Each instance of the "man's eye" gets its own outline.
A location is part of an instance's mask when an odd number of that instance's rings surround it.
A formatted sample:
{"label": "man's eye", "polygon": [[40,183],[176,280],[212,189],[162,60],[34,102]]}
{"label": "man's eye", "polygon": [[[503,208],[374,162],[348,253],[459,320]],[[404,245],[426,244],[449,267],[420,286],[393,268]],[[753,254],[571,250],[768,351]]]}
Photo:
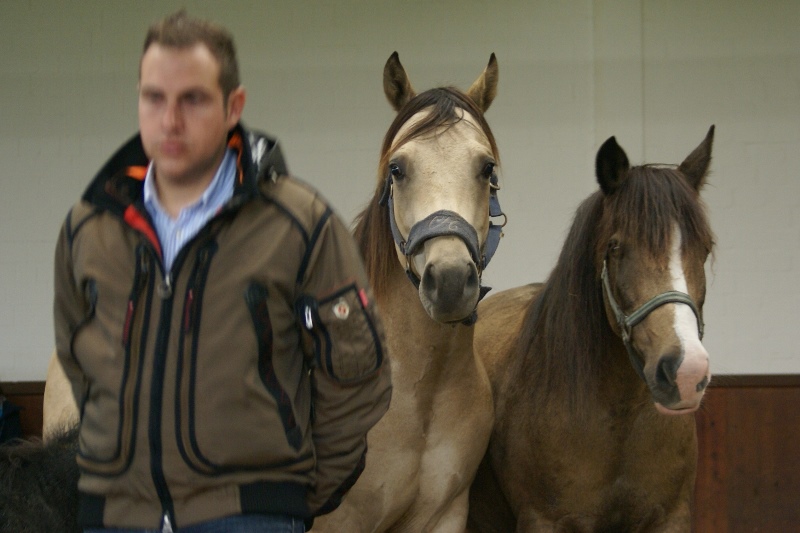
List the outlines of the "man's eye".
{"label": "man's eye", "polygon": [[163,95],[156,93],[143,93],[143,99],[148,103],[153,104],[157,104],[163,101]]}

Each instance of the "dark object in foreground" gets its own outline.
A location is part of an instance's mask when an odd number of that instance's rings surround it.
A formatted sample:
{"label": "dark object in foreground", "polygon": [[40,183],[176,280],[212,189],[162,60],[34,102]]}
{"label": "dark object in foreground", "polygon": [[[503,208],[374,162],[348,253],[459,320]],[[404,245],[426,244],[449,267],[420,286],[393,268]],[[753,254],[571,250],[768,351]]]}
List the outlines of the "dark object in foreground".
{"label": "dark object in foreground", "polygon": [[35,533],[48,532],[57,533],[80,532],[77,522],[78,500],[77,486],[79,470],[75,460],[79,430],[75,427],[56,436],[46,443],[39,440],[17,440],[0,446],[0,533]]}

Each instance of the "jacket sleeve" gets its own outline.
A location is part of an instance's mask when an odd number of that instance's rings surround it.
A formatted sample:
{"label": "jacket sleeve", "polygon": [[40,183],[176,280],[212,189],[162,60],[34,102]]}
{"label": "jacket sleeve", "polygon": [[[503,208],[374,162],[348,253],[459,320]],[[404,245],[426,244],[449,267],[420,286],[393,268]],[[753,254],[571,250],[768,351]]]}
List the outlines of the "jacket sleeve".
{"label": "jacket sleeve", "polygon": [[80,407],[86,388],[86,380],[72,352],[72,337],[82,322],[86,321],[92,313],[91,287],[78,287],[74,273],[72,251],[72,233],[74,213],[71,211],[61,228],[56,245],[54,267],[54,319],[56,355],[70,384],[76,404]]}
{"label": "jacket sleeve", "polygon": [[312,389],[312,428],[316,459],[316,482],[309,494],[308,503],[312,516],[325,514],[335,509],[363,471],[366,458],[366,434],[388,409],[391,395],[390,367],[386,352],[384,330],[369,289],[360,254],[350,233],[337,216],[329,210],[315,229],[316,240],[310,243],[311,253],[303,284],[303,297],[298,308],[301,322],[313,340]]}

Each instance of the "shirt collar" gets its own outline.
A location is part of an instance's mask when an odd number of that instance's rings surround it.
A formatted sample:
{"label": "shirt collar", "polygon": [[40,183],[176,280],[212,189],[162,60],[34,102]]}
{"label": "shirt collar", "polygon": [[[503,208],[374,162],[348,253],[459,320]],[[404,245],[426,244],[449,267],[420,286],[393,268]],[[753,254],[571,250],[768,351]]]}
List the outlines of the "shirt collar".
{"label": "shirt collar", "polygon": [[[198,200],[194,203],[183,208],[184,210],[205,207],[209,201],[220,189],[228,184],[225,177],[232,174],[235,170],[236,160],[236,155],[233,149],[227,147],[224,157],[211,182]],[[146,175],[144,181],[144,202],[146,206],[153,207],[160,211],[165,211],[159,200],[155,186],[154,171],[154,163],[152,160],[148,165]]]}

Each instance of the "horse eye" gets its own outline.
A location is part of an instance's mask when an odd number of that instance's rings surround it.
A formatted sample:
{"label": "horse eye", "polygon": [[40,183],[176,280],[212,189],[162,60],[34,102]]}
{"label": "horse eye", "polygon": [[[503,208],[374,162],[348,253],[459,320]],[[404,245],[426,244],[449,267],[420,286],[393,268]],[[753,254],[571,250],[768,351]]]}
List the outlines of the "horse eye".
{"label": "horse eye", "polygon": [[404,176],[403,172],[399,165],[395,163],[390,163],[389,167],[389,171],[392,176],[397,179],[402,179]]}
{"label": "horse eye", "polygon": [[488,162],[484,167],[481,174],[484,178],[491,178],[494,173],[496,164],[493,162]]}
{"label": "horse eye", "polygon": [[618,240],[616,239],[611,239],[608,244],[608,252],[615,255],[619,253],[620,248],[620,244]]}

